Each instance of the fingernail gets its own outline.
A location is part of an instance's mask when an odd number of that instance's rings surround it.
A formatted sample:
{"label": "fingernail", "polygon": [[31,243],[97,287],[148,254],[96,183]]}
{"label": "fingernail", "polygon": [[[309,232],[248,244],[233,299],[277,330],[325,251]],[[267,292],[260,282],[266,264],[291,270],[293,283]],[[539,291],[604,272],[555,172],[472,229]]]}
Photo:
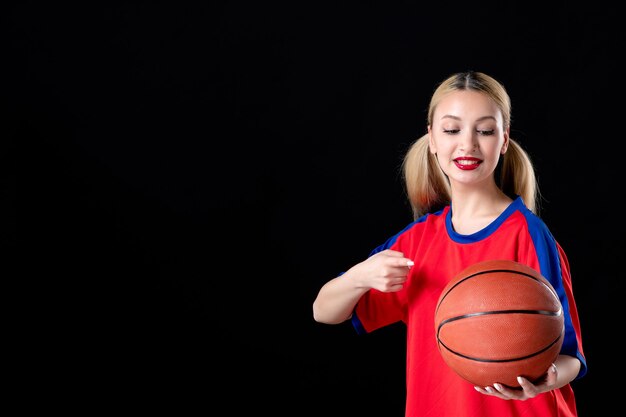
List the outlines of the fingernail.
{"label": "fingernail", "polygon": [[551,369],[550,369],[552,373],[556,373],[557,369],[555,365],[553,363],[551,366]]}
{"label": "fingernail", "polygon": [[475,390],[480,392],[479,387],[475,386],[474,387]]}
{"label": "fingernail", "polygon": [[414,266],[414,262],[410,260],[408,261],[407,262],[407,266],[410,266],[408,267]]}
{"label": "fingernail", "polygon": [[517,377],[517,379],[518,383],[522,384],[523,383],[523,379],[521,377]]}
{"label": "fingernail", "polygon": [[496,383],[495,385],[494,383],[494,387],[499,391],[500,391],[502,390],[502,386],[501,385]]}

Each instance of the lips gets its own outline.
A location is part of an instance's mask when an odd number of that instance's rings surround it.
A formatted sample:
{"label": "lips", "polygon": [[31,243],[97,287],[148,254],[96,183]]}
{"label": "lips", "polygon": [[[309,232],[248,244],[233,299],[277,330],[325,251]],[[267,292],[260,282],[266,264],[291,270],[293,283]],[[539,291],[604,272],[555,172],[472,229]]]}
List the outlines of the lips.
{"label": "lips", "polygon": [[453,160],[453,161],[458,168],[462,170],[472,170],[477,168],[482,162],[483,161],[479,159],[474,157],[461,157]]}

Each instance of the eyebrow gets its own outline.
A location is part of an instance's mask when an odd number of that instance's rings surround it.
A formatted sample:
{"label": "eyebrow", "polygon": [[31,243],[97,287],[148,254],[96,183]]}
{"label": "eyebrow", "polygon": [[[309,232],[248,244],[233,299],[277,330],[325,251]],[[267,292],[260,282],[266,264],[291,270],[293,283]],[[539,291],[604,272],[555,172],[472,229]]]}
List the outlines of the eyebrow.
{"label": "eyebrow", "polygon": [[[452,115],[445,115],[441,117],[441,119],[452,118],[450,119],[459,120],[460,122],[461,118],[460,117]],[[495,117],[491,116],[484,116],[479,118],[475,121],[481,121],[489,119],[496,121],[497,121]]]}

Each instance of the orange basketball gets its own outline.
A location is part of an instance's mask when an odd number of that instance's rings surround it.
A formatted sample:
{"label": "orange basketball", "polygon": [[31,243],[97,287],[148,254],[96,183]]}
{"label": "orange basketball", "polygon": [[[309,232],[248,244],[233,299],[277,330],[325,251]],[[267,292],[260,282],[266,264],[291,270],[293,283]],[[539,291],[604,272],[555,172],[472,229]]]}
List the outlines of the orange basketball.
{"label": "orange basketball", "polygon": [[474,264],[457,274],[444,288],[439,298],[435,312],[435,323],[436,341],[444,361],[461,377],[473,384],[484,387],[499,383],[512,387],[519,387],[516,376],[522,376],[533,382],[543,376],[559,354],[563,342],[564,330],[563,310],[554,288],[539,272],[525,265],[510,260],[489,260]]}

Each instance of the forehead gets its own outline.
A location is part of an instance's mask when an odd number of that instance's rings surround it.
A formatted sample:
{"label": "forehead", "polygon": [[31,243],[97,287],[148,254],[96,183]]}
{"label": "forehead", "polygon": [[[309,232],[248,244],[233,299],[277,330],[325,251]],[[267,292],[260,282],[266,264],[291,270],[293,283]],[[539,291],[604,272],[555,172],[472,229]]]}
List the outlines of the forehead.
{"label": "forehead", "polygon": [[464,91],[456,91],[449,93],[442,98],[435,108],[434,117],[435,122],[447,116],[453,116],[456,118],[473,120],[490,116],[495,117],[497,121],[502,121],[502,115],[500,110],[493,99],[484,93],[475,91],[462,90]]}

